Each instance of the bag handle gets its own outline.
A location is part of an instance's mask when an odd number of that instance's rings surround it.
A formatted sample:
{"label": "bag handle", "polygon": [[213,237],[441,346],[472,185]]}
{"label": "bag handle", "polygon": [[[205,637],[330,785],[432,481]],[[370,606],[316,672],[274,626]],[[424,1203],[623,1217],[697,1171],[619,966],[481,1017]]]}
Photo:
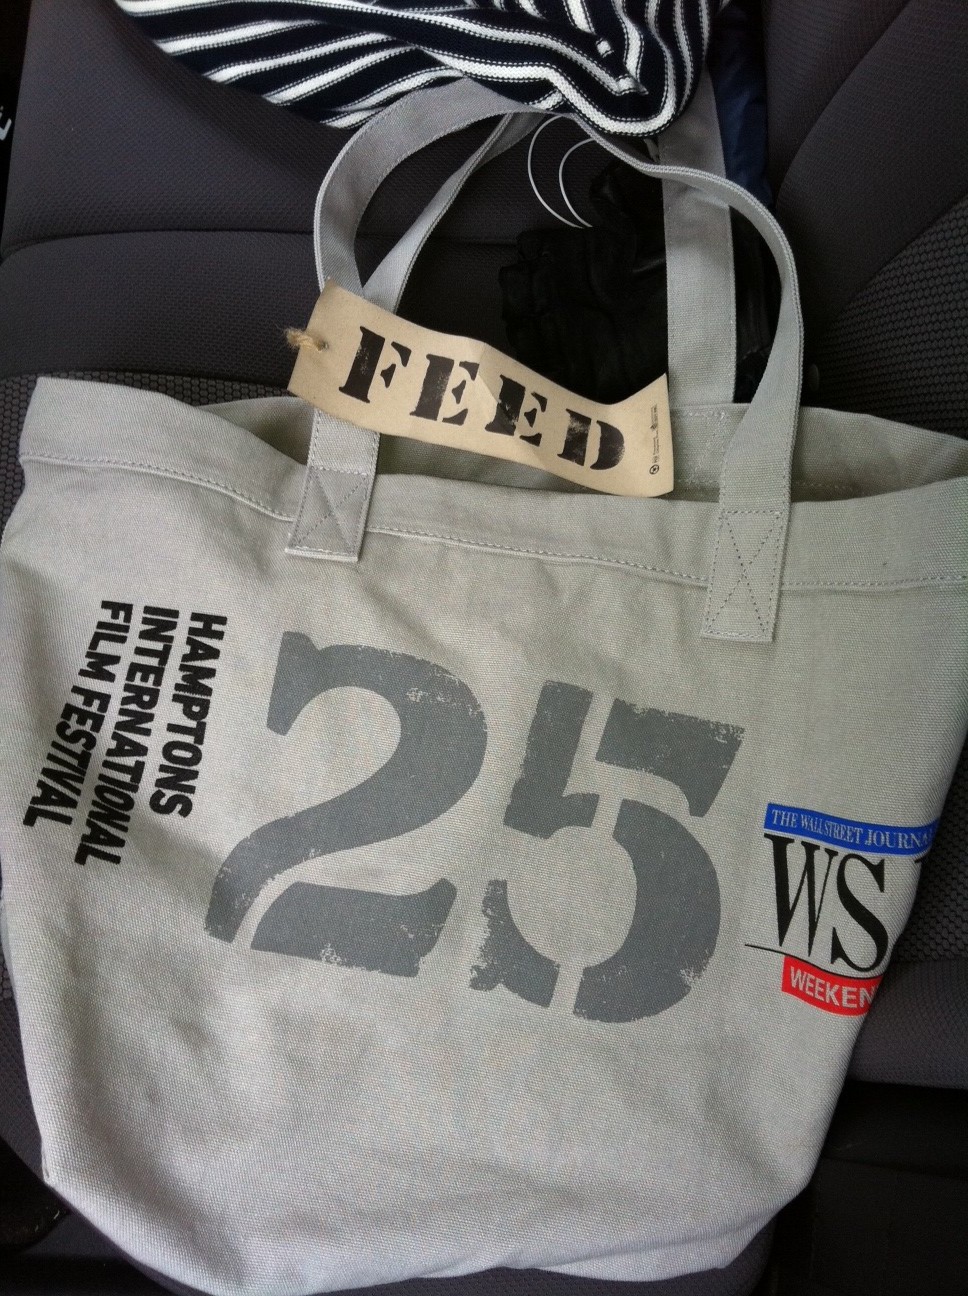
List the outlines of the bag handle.
{"label": "bag handle", "polygon": [[[802,360],[802,323],[795,267],[787,239],[767,209],[743,189],[727,180],[695,169],[650,163],[624,144],[587,130],[605,149],[643,173],[677,183],[745,215],[764,238],[780,269],[781,297],[777,330],[771,355],[755,395],[725,450],[702,636],[751,642],[769,642],[773,636],[790,508],[790,474],[799,407]],[[404,98],[364,125],[339,154],[317,199],[318,227],[326,238],[321,249],[329,277],[352,291],[362,291],[353,248],[357,221],[383,179],[405,157],[435,140],[492,116],[502,117],[493,133],[438,194],[408,245],[409,265],[425,238],[425,227],[444,215],[447,194],[455,192],[488,152],[521,138],[535,112],[525,112],[476,82],[458,81]],[[375,466],[378,437],[326,416],[316,416],[301,508],[289,540],[291,552],[352,559],[358,554]],[[703,249],[695,248],[697,275]]]}
{"label": "bag handle", "polygon": [[[697,199],[682,185],[671,182],[662,184],[666,239],[669,393],[672,407],[732,404],[735,382],[736,320],[732,234],[729,210],[716,201]],[[374,270],[365,286],[348,289],[396,314],[411,271],[425,243],[452,204],[470,174],[526,136],[546,114],[516,112],[511,121],[500,124],[469,160],[441,188],[418,220]],[[321,290],[327,277],[349,288],[341,275],[352,272],[354,284],[360,282],[353,250],[347,257],[346,232],[354,225],[353,242],[365,209],[351,209],[367,192],[374,194],[386,175],[377,172],[363,179],[373,163],[370,138],[346,149],[338,161],[343,172],[352,172],[353,196],[339,190],[335,162],[317,197],[314,231],[317,274]],[[689,108],[653,142],[660,162],[698,168],[720,176],[726,175],[712,82],[705,69]],[[339,223],[333,219],[340,208],[345,215]],[[379,175],[375,189],[368,182]]]}
{"label": "bag handle", "polygon": [[[733,403],[736,375],[736,291],[730,209],[704,195],[700,197],[681,184],[666,182],[662,184],[666,253],[669,395],[673,409],[694,405],[723,405]],[[720,177],[726,177],[722,141],[711,76],[704,68],[689,108],[653,141],[658,163],[696,168]]]}
{"label": "bag handle", "polygon": [[[396,246],[363,290],[355,257],[355,236],[361,217],[384,179],[408,154],[400,141],[409,135],[428,143],[495,114],[476,105],[465,122],[458,108],[452,117],[454,124],[437,127],[414,108],[427,101],[424,93],[405,97],[365,123],[337,155],[318,192],[314,216],[314,239],[317,275],[321,289],[329,279],[395,313],[411,269],[424,244],[472,172],[494,154],[524,138],[533,125],[526,116],[505,115],[485,141],[442,186],[415,225]],[[287,553],[343,561],[358,560],[376,473],[379,434],[342,421],[323,411],[314,411],[307,465],[299,506],[290,532]]]}

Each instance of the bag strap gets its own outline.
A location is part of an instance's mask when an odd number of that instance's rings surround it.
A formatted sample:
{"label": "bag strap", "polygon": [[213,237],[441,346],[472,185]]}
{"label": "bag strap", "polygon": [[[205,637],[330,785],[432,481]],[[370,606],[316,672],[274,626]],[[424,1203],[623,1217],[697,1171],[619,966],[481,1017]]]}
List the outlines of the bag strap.
{"label": "bag strap", "polygon": [[[664,182],[663,193],[666,260],[670,404],[675,410],[694,405],[723,405],[733,403],[736,372],[736,308],[732,229],[729,209],[706,195],[697,195],[681,184]],[[711,78],[704,68],[690,107],[655,139],[656,160],[666,166],[686,166],[725,178],[722,142]]]}
{"label": "bag strap", "polygon": [[[546,114],[508,102],[502,105],[511,110],[460,169],[443,184],[420,217],[375,270],[363,288],[354,256],[356,233],[365,210],[384,180],[407,153],[459,128],[456,117],[437,125],[426,112],[426,97],[418,94],[400,102],[353,135],[332,165],[318,192],[314,217],[316,269],[321,289],[327,278],[395,313],[420,251],[472,172],[525,137]],[[681,186],[665,185],[670,393],[674,405],[731,403],[735,376],[735,312],[730,212],[710,201],[689,204],[688,193]],[[373,486],[379,443],[376,433],[343,424],[319,410],[314,415],[310,462],[299,513],[287,546],[292,553],[350,561],[358,558]],[[660,137],[666,156],[723,172],[722,148],[711,81],[704,71],[691,107]],[[480,120],[480,110],[471,107],[470,120]]]}
{"label": "bag strap", "polygon": [[[696,198],[682,184],[663,183],[666,260],[670,404],[674,407],[732,404],[735,382],[736,320],[732,233],[729,209],[707,198]],[[525,137],[546,114],[517,112],[513,118],[500,124],[469,160],[440,189],[419,219],[383,260],[359,292],[388,311],[397,312],[408,278],[424,245],[461,190],[468,175]],[[335,164],[317,198],[314,226],[316,262],[320,289],[328,277],[342,283],[348,262],[345,240],[348,225],[354,224],[353,244],[362,212],[347,221],[346,210],[372,188],[366,181],[379,176],[373,195],[386,175],[370,172],[372,139],[365,139],[340,156],[341,169],[353,172],[353,196],[339,190]],[[695,167],[723,177],[726,173],[712,83],[705,69],[689,109],[653,142],[661,163]],[[344,221],[333,222],[334,206],[343,208]]]}
{"label": "bag strap", "polygon": [[[470,175],[489,158],[525,137],[533,125],[528,116],[505,116],[485,141],[442,186],[413,228],[400,241],[363,288],[356,263],[355,238],[361,217],[384,179],[412,151],[414,138],[427,143],[494,114],[471,106],[469,119],[463,122],[459,111],[440,129],[419,110],[426,96],[414,93],[367,122],[354,134],[334,161],[317,195],[314,217],[316,267],[320,288],[330,279],[394,313],[420,250]],[[306,472],[299,506],[286,551],[298,555],[344,561],[358,560],[376,472],[380,436],[315,409]]]}
{"label": "bag strap", "polygon": [[[725,451],[720,480],[720,494],[702,636],[751,642],[772,640],[790,507],[790,476],[799,405],[802,358],[802,323],[794,262],[787,241],[769,211],[744,190],[726,179],[696,169],[649,163],[627,145],[588,131],[605,149],[643,173],[683,187],[747,217],[764,238],[780,269],[781,299],[776,337],[760,386]],[[426,235],[472,170],[494,149],[507,146],[530,126],[534,112],[509,111],[509,102],[476,82],[458,81],[404,98],[364,125],[339,154],[316,200],[320,268],[349,291],[362,292],[353,248],[358,221],[380,183],[400,161],[438,138],[495,115],[501,118],[494,131],[430,204],[427,217],[405,240],[407,252],[392,264],[410,266]],[[354,560],[358,554],[375,468],[378,437],[326,416],[316,415],[301,507],[290,538],[290,552]],[[687,244],[681,258],[696,284],[707,265],[705,248]],[[384,273],[385,292],[399,287]]]}

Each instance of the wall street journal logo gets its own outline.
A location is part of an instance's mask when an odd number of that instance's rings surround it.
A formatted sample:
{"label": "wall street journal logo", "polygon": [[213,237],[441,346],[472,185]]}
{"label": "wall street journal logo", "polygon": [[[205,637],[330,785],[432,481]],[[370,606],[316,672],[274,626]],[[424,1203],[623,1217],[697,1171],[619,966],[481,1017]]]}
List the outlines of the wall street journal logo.
{"label": "wall street journal logo", "polygon": [[783,956],[780,990],[825,1012],[851,1016],[865,1015],[871,1006],[890,952],[891,938],[884,919],[892,881],[898,870],[920,866],[934,838],[938,821],[920,827],[900,827],[844,819],[801,808],[769,804],[764,818],[764,834],[775,897],[776,945],[752,944],[748,947]]}

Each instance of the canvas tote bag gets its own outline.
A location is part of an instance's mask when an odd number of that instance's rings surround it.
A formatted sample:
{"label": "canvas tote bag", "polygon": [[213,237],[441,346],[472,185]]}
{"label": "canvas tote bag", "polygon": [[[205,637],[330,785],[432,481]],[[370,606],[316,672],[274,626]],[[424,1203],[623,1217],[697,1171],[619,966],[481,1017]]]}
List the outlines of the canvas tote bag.
{"label": "canvas tote bag", "polygon": [[[723,249],[683,240],[669,260],[672,367],[690,350],[698,373],[673,372],[676,490],[666,498],[636,500],[578,491],[526,468],[383,437],[283,398],[200,410],[151,393],[41,379],[22,436],[26,488],[3,537],[0,807],[4,934],[49,1184],[139,1263],[199,1291],[286,1296],[509,1264],[621,1279],[657,1279],[727,1264],[809,1179],[859,1028],[908,912],[968,719],[968,446],[956,439],[864,416],[798,408],[802,333],[792,255],[775,221],[741,189],[708,174],[632,161],[705,208],[734,207],[758,227],[781,267],[782,302],[775,346],[753,403],[737,408],[723,396],[723,309],[677,316]],[[320,194],[321,257],[326,275],[359,294],[352,235],[371,194],[395,162],[441,135],[508,110],[492,93],[464,83],[400,102],[353,138]],[[420,247],[474,158],[371,280],[366,293],[391,310]],[[521,116],[501,119],[477,160],[522,131]]]}

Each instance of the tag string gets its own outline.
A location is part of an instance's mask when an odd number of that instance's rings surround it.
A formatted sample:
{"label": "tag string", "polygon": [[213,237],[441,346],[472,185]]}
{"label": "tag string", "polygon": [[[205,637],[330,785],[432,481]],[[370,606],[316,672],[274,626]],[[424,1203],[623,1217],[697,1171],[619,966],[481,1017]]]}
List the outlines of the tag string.
{"label": "tag string", "polygon": [[315,337],[307,331],[295,328],[288,328],[285,332],[286,341],[292,349],[297,350],[304,348],[308,348],[320,351],[328,350],[329,344],[324,340]]}

